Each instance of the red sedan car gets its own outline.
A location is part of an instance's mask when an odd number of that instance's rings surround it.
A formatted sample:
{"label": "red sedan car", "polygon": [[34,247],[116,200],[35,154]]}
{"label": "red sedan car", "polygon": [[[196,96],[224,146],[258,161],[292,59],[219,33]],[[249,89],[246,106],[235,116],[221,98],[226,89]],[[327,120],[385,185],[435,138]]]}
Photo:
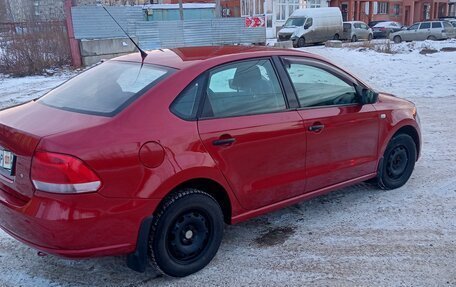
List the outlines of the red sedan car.
{"label": "red sedan car", "polygon": [[75,77],[39,99],[0,112],[0,227],[13,237],[43,252],[74,258],[128,254],[127,264],[135,270],[143,272],[148,262],[169,276],[185,276],[200,270],[210,262],[219,248],[225,223],[232,224],[356,183],[373,179],[384,189],[398,188],[406,183],[412,172],[421,148],[419,120],[414,104],[387,94],[379,94],[354,76],[320,57],[300,51],[233,46],[188,48],[151,51],[142,67],[140,55],[129,55],[106,62]]}

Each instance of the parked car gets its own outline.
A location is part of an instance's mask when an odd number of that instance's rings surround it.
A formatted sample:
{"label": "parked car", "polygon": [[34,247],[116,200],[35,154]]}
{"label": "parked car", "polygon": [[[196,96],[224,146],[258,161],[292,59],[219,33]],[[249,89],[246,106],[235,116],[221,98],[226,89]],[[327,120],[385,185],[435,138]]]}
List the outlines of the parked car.
{"label": "parked car", "polygon": [[382,22],[386,22],[388,20],[377,20],[375,21],[370,21],[368,24],[368,26],[372,28],[377,24]]}
{"label": "parked car", "polygon": [[390,34],[401,30],[402,29],[402,25],[400,23],[392,21],[387,21],[376,24],[372,29],[373,31],[373,37],[376,38],[388,38]]}
{"label": "parked car", "polygon": [[295,10],[278,33],[278,41],[286,41],[291,40],[294,47],[302,47],[307,44],[324,42],[331,39],[335,39],[338,40],[342,34],[343,30],[342,21],[342,15],[340,9],[335,7],[328,8],[301,9]]}
{"label": "parked car", "polygon": [[399,43],[403,41],[413,41],[436,40],[442,40],[450,38],[454,38],[456,35],[455,29],[449,22],[445,21],[427,21],[425,22],[419,22],[414,24],[408,28],[391,34],[389,38],[395,42],[395,43]]}
{"label": "parked car", "polygon": [[0,112],[0,227],[13,237],[43,252],[73,258],[128,254],[127,263],[133,270],[144,271],[148,262],[167,275],[179,277],[194,273],[206,266],[216,254],[223,236],[224,223],[233,224],[353,184],[372,179],[384,190],[403,186],[410,178],[421,149],[420,125],[415,104],[391,95],[377,92],[359,79],[321,57],[295,50],[259,47],[223,46],[167,49],[150,52],[143,66],[139,55],[127,55],[103,63],[77,76],[38,99]]}
{"label": "parked car", "polygon": [[372,40],[373,36],[373,32],[371,28],[366,24],[364,22],[358,21],[349,21],[343,23],[343,33],[341,39],[345,40],[349,40],[352,42],[356,42],[359,40]]}

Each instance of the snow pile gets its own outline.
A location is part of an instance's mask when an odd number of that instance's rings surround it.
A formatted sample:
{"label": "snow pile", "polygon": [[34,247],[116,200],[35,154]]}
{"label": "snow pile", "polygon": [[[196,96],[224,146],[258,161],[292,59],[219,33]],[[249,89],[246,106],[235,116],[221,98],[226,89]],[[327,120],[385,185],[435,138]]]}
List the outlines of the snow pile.
{"label": "snow pile", "polygon": [[391,54],[381,53],[368,49],[362,50],[361,48],[355,49],[345,47],[341,49],[333,48],[326,48],[323,46],[316,46],[301,48],[301,50],[321,55],[342,67],[347,69],[377,90],[394,94],[404,98],[413,99],[419,97],[439,97],[456,96],[456,52],[441,52],[423,55],[419,52],[424,48],[439,50],[444,47],[456,47],[456,40],[438,41],[429,41],[410,43],[392,44],[393,46],[398,45],[400,49],[410,48],[407,52]]}
{"label": "snow pile", "polygon": [[449,48],[456,49],[456,39],[451,39],[443,41],[433,41],[429,40],[423,41],[403,42],[398,44],[386,39],[380,39],[382,40],[365,41],[353,43],[344,43],[342,48],[349,49],[354,49],[360,52],[369,51],[371,50],[382,53],[394,54],[398,54],[419,53],[424,50],[436,52],[443,50],[441,49]]}
{"label": "snow pile", "polygon": [[49,74],[56,73],[52,76],[35,76],[16,78],[0,74],[0,109],[29,101],[43,95],[53,88],[59,85],[75,75],[77,72],[69,71],[60,71],[52,70],[52,73],[48,71]]}

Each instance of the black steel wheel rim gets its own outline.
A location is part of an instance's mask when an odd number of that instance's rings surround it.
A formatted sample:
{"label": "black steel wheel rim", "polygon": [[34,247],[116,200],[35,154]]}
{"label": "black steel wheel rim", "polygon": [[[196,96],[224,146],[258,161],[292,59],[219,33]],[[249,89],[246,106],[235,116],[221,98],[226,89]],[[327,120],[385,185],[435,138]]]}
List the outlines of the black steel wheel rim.
{"label": "black steel wheel rim", "polygon": [[193,210],[191,211],[187,211],[179,215],[170,228],[167,235],[167,248],[170,255],[176,260],[182,263],[191,263],[198,259],[204,252],[207,248],[209,242],[212,235],[212,230],[209,218],[204,212],[197,210]]}
{"label": "black steel wheel rim", "polygon": [[409,157],[408,152],[405,146],[401,145],[396,147],[390,152],[390,153],[388,157],[386,171],[388,176],[393,179],[399,179],[405,172],[407,168],[409,160]]}

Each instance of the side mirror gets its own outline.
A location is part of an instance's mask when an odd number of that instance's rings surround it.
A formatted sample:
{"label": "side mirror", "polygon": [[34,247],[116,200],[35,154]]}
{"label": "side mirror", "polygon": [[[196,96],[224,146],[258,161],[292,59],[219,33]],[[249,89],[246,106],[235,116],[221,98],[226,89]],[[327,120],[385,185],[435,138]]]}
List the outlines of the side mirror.
{"label": "side mirror", "polygon": [[376,102],[377,102],[379,94],[369,89],[363,89],[362,92],[361,100],[361,104],[372,104]]}
{"label": "side mirror", "polygon": [[401,30],[407,30],[409,29],[405,26],[403,26],[402,25]]}
{"label": "side mirror", "polygon": [[235,79],[229,79],[228,82],[229,83],[229,87],[233,90],[237,90],[238,88],[237,86],[233,84],[234,80]]}
{"label": "side mirror", "polygon": [[359,99],[359,103],[363,105],[368,104],[372,104],[377,102],[379,94],[370,89],[364,88],[357,85],[355,85],[355,88],[357,92]]}
{"label": "side mirror", "polygon": [[304,27],[304,29],[306,29],[310,28],[310,25],[309,24],[305,24]]}

